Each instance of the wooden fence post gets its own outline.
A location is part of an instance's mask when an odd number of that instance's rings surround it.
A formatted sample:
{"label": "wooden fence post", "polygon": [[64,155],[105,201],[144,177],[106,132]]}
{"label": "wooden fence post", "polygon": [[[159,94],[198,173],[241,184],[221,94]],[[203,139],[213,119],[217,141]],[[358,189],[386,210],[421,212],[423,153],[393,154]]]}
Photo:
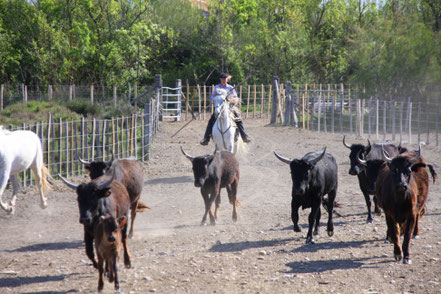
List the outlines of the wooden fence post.
{"label": "wooden fence post", "polygon": [[250,99],[251,89],[250,85],[248,85],[247,90],[248,90],[247,95],[246,113],[246,114],[245,118],[247,119],[248,118],[249,108]]}
{"label": "wooden fence post", "polygon": [[285,126],[289,125],[290,121],[292,122],[293,121],[292,116],[292,98],[290,94],[291,88],[291,82],[285,82],[285,92],[286,96],[285,103],[285,120],[284,124]]}
{"label": "wooden fence post", "polygon": [[203,115],[205,121],[206,118],[206,110],[207,106],[206,93],[206,85],[204,85],[203,88],[203,98],[204,106]]}
{"label": "wooden fence post", "polygon": [[190,87],[187,79],[186,88],[186,92],[185,109],[185,121],[187,120],[189,109],[189,87]]}
{"label": "wooden fence post", "polygon": [[274,76],[272,82],[274,94],[274,98],[272,102],[271,117],[270,124],[274,124],[276,123],[277,113],[279,102],[279,92],[278,77]]}
{"label": "wooden fence post", "polygon": [[392,115],[391,121],[392,119],[392,141],[395,141],[396,135],[396,126],[395,117],[396,109],[395,111],[396,106],[396,102],[394,99],[391,104],[392,109],[391,113],[392,113],[391,117]]}
{"label": "wooden fence post", "polygon": [[253,118],[257,117],[256,116],[256,106],[257,102],[256,104],[257,100],[257,87],[255,84],[253,87],[254,92],[253,107]]}
{"label": "wooden fence post", "polygon": [[440,108],[440,104],[441,103],[437,102],[436,113],[436,146],[439,146],[438,136],[439,130],[439,116]]}
{"label": "wooden fence post", "polygon": [[[322,84],[320,84],[319,87],[318,104],[318,118],[317,127],[317,131],[320,132],[321,122],[322,103]],[[323,106],[324,108],[324,104],[323,102]]]}
{"label": "wooden fence post", "polygon": [[270,112],[272,105],[272,84],[269,85],[268,96],[268,100],[267,113],[267,117],[270,118]]}
{"label": "wooden fence post", "polygon": [[418,139],[417,144],[420,144],[421,140],[421,102],[419,102],[418,105],[418,121],[417,119],[418,123]]}
{"label": "wooden fence post", "polygon": [[[161,74],[156,74],[155,77],[155,94],[156,100],[158,104],[157,107],[158,107],[163,104],[162,97],[162,78]],[[159,120],[162,121],[163,119],[163,115],[161,109],[158,110],[159,114]]]}
{"label": "wooden fence post", "polygon": [[400,123],[400,142],[402,142],[403,136],[403,109],[404,103],[402,100],[400,103],[399,113],[400,111],[399,117],[400,115],[399,119]]}
{"label": "wooden fence post", "polygon": [[376,109],[375,113],[376,125],[376,140],[380,139],[379,138],[379,103],[380,103],[377,97],[376,100]]}
{"label": "wooden fence post", "polygon": [[69,101],[72,101],[73,97],[73,86],[71,85],[69,85]]}

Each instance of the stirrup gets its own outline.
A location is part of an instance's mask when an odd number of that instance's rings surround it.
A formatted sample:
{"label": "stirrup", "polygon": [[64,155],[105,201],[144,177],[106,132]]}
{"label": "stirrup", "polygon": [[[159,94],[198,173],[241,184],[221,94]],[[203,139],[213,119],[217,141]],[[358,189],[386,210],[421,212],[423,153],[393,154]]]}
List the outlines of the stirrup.
{"label": "stirrup", "polygon": [[209,141],[210,140],[206,140],[204,137],[204,139],[200,141],[200,144],[205,146],[208,145]]}

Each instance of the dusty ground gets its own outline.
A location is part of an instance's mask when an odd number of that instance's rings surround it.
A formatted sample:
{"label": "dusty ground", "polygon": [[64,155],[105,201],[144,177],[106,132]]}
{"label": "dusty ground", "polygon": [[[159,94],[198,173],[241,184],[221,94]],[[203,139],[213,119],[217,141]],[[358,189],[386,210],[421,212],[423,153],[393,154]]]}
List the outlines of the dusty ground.
{"label": "dusty ground", "polygon": [[[440,184],[436,183],[430,187],[428,211],[421,224],[421,238],[411,242],[412,266],[394,262],[392,245],[383,243],[386,228],[384,217],[376,217],[373,224],[366,224],[366,208],[356,178],[348,175],[348,150],[341,143],[342,135],[311,133],[292,128],[267,126],[267,121],[249,120],[244,123],[254,140],[249,146],[249,154],[237,156],[241,167],[239,221],[233,224],[231,217],[232,209],[223,190],[220,220],[216,226],[199,227],[203,212],[203,203],[198,189],[194,187],[190,162],[180,153],[179,144],[191,155],[210,154],[214,145],[206,147],[198,145],[206,123],[197,121],[192,123],[174,138],[169,138],[183,123],[162,123],[154,143],[152,158],[145,166],[146,174],[142,200],[154,209],[138,216],[135,227],[136,235],[129,242],[133,268],[125,269],[120,261],[121,292],[126,293],[390,293],[441,293],[441,238],[440,233],[441,215]],[[75,194],[60,183],[49,193],[49,208],[40,210],[37,192],[32,189],[18,199],[16,215],[10,216],[0,211],[2,230],[0,240],[0,293],[96,293],[98,275],[85,255],[82,239],[82,227],[79,223]],[[336,200],[343,206],[337,210],[343,216],[335,218],[335,235],[328,238],[324,225],[314,245],[305,245],[308,209],[300,212],[301,233],[293,233],[290,217],[291,181],[288,166],[274,157],[273,150],[287,157],[300,157],[307,152],[324,147],[336,157],[339,167],[339,189]],[[441,149],[425,145],[423,152],[426,160],[433,163],[440,174]],[[113,293],[113,286],[106,281],[103,293]],[[348,143],[365,142],[362,138],[348,137]],[[77,178],[72,181],[79,183],[86,178]],[[322,226],[327,218],[323,215]]]}

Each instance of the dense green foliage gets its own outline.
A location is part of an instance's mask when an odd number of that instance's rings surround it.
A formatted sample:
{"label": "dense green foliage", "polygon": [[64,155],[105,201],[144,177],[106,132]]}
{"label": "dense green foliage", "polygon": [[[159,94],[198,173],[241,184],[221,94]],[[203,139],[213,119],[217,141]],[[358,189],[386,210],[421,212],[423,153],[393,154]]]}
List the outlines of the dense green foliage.
{"label": "dense green foliage", "polygon": [[436,0],[237,0],[211,0],[208,17],[184,0],[0,0],[0,82],[19,83],[30,85],[65,84],[69,83],[125,86],[136,83],[140,85],[151,84],[155,73],[162,73],[165,85],[179,78],[194,83],[207,84],[216,83],[219,72],[227,71],[233,74],[235,84],[249,77],[247,83],[269,83],[272,76],[279,76],[282,81],[359,84],[371,89],[386,90],[390,88],[405,91],[441,82],[441,3]]}

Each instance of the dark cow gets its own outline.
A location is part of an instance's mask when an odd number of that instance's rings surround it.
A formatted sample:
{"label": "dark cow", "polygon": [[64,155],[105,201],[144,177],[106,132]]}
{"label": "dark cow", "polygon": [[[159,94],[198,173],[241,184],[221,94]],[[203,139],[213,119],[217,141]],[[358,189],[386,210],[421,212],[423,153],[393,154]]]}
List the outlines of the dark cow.
{"label": "dark cow", "polygon": [[[315,223],[314,235],[318,235],[320,218],[321,216],[320,206],[322,203],[328,212],[328,216],[327,231],[329,236],[333,236],[334,230],[333,220],[332,218],[338,183],[337,171],[338,171],[336,162],[333,156],[326,152],[326,146],[323,150],[308,153],[300,159],[291,160],[283,157],[274,152],[275,156],[283,162],[290,165],[291,175],[293,184],[292,189],[291,214],[295,232],[300,232],[301,230],[298,224],[299,217],[298,212],[299,207],[306,208],[311,208],[311,212],[309,216],[309,228],[306,239],[306,244],[314,243],[312,232]],[[327,194],[329,198],[323,198]]]}
{"label": "dark cow", "polygon": [[[192,162],[194,177],[194,185],[201,188],[201,192],[205,205],[205,212],[200,225],[205,225],[207,217],[209,213],[211,225],[215,225],[217,218],[218,220],[221,199],[220,194],[221,188],[226,188],[230,202],[233,206],[233,211],[232,218],[235,223],[237,220],[237,207],[241,205],[237,198],[237,191],[240,174],[238,161],[232,153],[225,151],[217,151],[211,155],[193,157],[187,154],[181,146],[182,153]],[[211,210],[212,203],[215,202],[216,207],[214,216]]]}
{"label": "dark cow", "polygon": [[[70,188],[75,190],[77,194],[77,199],[80,215],[79,222],[84,225],[84,240],[87,255],[96,269],[99,265],[95,259],[93,248],[93,240],[95,236],[95,227],[97,220],[97,216],[105,214],[105,210],[102,208],[98,210],[99,203],[102,202],[104,197],[109,198],[110,196],[118,208],[117,216],[119,217],[128,216],[128,212],[130,205],[130,199],[127,190],[119,181],[115,180],[116,175],[113,172],[111,176],[105,175],[89,182],[78,185],[69,182],[60,175],[58,175],[63,182]],[[127,224],[123,229],[123,243],[125,251],[124,256],[124,262],[126,267],[130,268],[130,258],[126,243],[127,235]]]}
{"label": "dark cow", "polygon": [[[399,148],[394,145],[389,143],[379,144],[375,144],[371,145],[369,139],[367,147],[361,144],[354,144],[350,145],[346,144],[344,135],[343,140],[343,145],[351,150],[349,156],[350,160],[350,164],[349,175],[357,175],[359,183],[360,188],[364,196],[368,212],[367,222],[373,222],[373,218],[371,208],[371,199],[369,195],[374,195],[374,190],[369,185],[369,183],[365,168],[365,167],[358,162],[356,158],[361,158],[362,160],[385,159],[382,152],[382,148],[391,156],[396,156],[399,152]],[[380,210],[378,206],[376,197],[374,196],[375,213],[380,213]]]}
{"label": "dark cow", "polygon": [[95,247],[98,258],[98,268],[99,272],[98,291],[103,290],[103,284],[104,264],[108,270],[109,282],[114,282],[114,289],[119,292],[118,263],[120,251],[124,248],[124,258],[126,267],[130,267],[130,257],[127,245],[127,221],[130,203],[128,194],[122,191],[126,189],[116,179],[111,185],[107,192],[97,200],[96,215],[98,219],[95,223]]}
{"label": "dark cow", "polygon": [[131,202],[131,212],[129,238],[133,236],[135,218],[137,212],[141,212],[145,209],[151,209],[149,207],[140,201],[141,194],[144,180],[144,171],[143,166],[135,157],[113,160],[113,155],[111,160],[106,162],[102,161],[95,161],[91,162],[85,161],[79,158],[80,162],[84,164],[86,170],[89,174],[90,178],[93,180],[105,174],[110,174],[110,168],[114,169],[115,173],[115,179],[122,183],[126,188],[129,194]]}
{"label": "dark cow", "polygon": [[102,215],[96,223],[95,228],[96,235],[95,242],[95,246],[98,259],[99,280],[98,283],[98,291],[102,291],[104,285],[103,278],[105,266],[108,271],[109,283],[114,282],[115,291],[119,291],[118,265],[119,255],[122,249],[122,226],[124,226],[126,222],[125,218],[118,220],[113,215]]}
{"label": "dark cow", "polygon": [[[429,185],[428,174],[424,166],[416,166],[412,168],[412,172],[416,179],[418,189],[417,204],[417,219],[415,223],[415,227],[413,231],[413,237],[417,238],[419,234],[419,219],[425,214],[428,191]],[[388,165],[386,160],[381,159],[369,160],[366,161],[358,158],[359,163],[365,166],[366,171],[369,181],[369,186],[374,189],[375,189],[376,182],[379,174],[383,173],[389,169]],[[438,177],[432,165],[425,162],[421,154],[414,164],[424,163],[430,172],[434,183]],[[419,154],[418,151],[407,151],[407,150],[399,155],[403,157],[406,156],[410,158],[414,158]],[[390,239],[389,235],[386,239]],[[380,208],[382,203],[379,203]]]}
{"label": "dark cow", "polygon": [[[394,244],[394,256],[397,261],[403,259],[403,264],[411,264],[410,254],[409,250],[411,235],[414,229],[420,215],[423,211],[425,206],[425,199],[427,199],[428,187],[429,182],[427,173],[424,169],[427,165],[423,162],[418,162],[421,152],[420,147],[415,157],[407,155],[400,155],[390,159],[386,154],[387,166],[380,171],[376,183],[376,193],[378,200],[386,215],[387,231],[388,236]],[[400,235],[405,235],[401,249],[400,242]]]}

